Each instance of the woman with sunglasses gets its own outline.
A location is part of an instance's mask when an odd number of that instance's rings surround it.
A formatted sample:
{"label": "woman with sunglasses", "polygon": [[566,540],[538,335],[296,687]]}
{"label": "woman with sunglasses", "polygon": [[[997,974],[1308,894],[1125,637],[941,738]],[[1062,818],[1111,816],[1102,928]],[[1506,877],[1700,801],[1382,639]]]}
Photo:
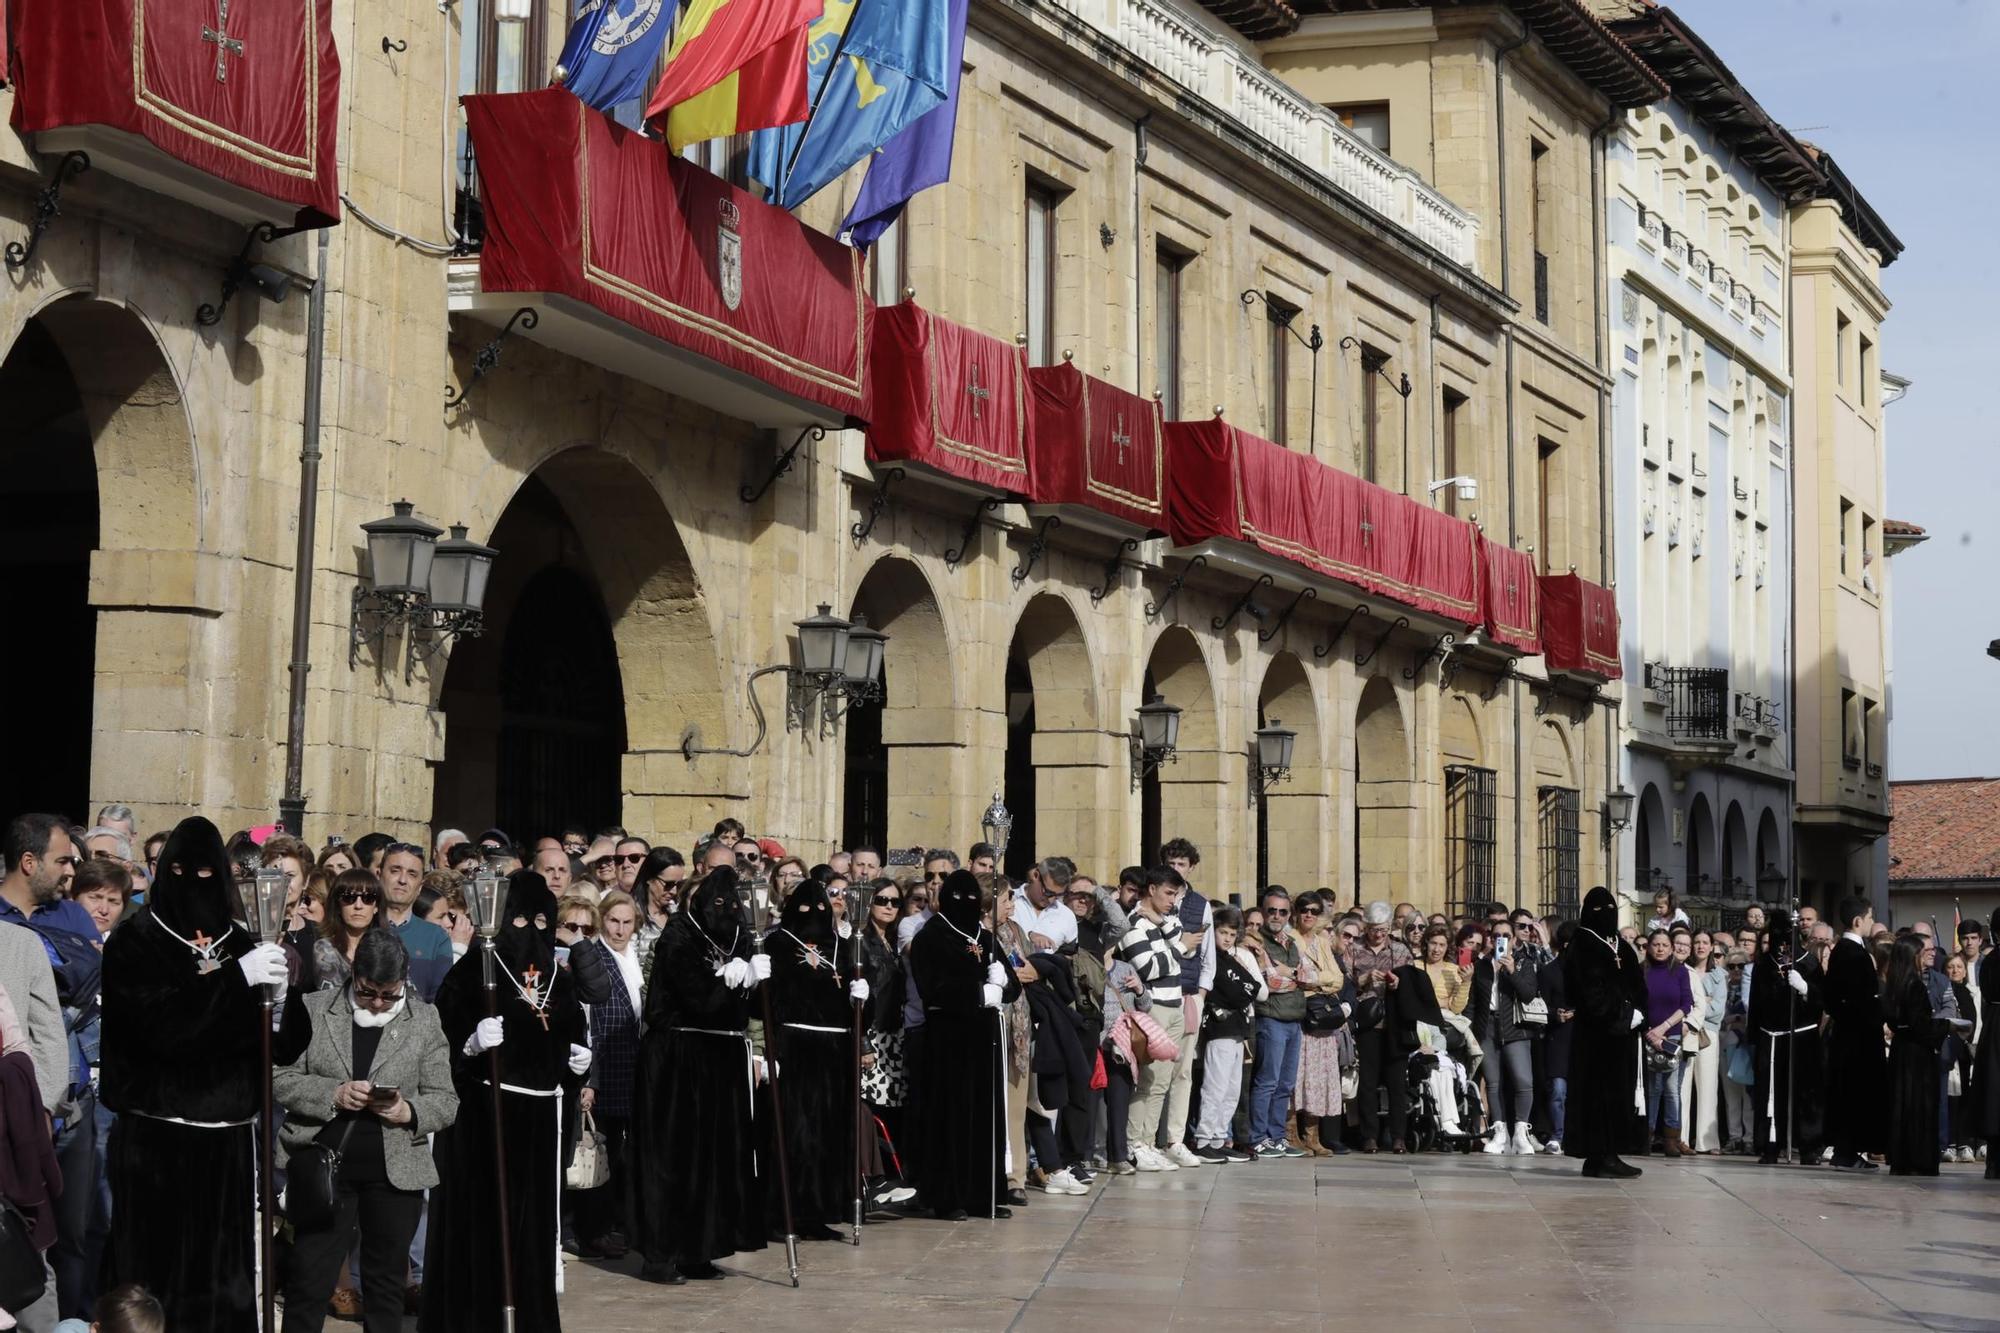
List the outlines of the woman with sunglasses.
{"label": "woman with sunglasses", "polygon": [[380,912],[381,892],[375,874],[364,869],[351,867],[337,875],[332,886],[330,909],[320,924],[320,936],[312,950],[313,989],[338,989],[350,980],[355,948],[363,934],[376,922]]}
{"label": "woman with sunglasses", "polygon": [[[1341,1082],[1342,1055],[1352,1064],[1352,1038],[1343,1037],[1345,1027],[1335,1030],[1307,1031],[1302,1035],[1297,1084],[1293,1105],[1297,1121],[1296,1140],[1311,1156],[1344,1155],[1350,1151],[1342,1141],[1344,1105]],[[1293,902],[1293,926],[1300,954],[1299,989],[1309,997],[1316,994],[1342,1000],[1346,984],[1334,931],[1325,924],[1329,902],[1320,893],[1303,893]],[[1343,1041],[1350,1049],[1342,1052]]]}
{"label": "woman with sunglasses", "polygon": [[868,1027],[862,1079],[863,1098],[888,1130],[893,1143],[897,1137],[908,1092],[904,1044],[905,1003],[906,993],[904,961],[898,947],[897,930],[904,894],[893,879],[878,878],[869,887],[868,907],[860,926],[859,943],[863,977],[869,981]]}

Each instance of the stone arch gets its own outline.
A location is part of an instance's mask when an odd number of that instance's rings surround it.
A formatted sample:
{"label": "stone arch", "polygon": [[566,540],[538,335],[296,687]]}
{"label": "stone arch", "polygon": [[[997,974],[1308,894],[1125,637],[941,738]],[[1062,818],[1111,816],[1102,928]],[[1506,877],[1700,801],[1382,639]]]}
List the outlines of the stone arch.
{"label": "stone arch", "polygon": [[1646,899],[1659,887],[1673,887],[1674,875],[1661,860],[1670,842],[1664,802],[1657,784],[1647,783],[1643,787],[1636,805],[1634,824],[1634,885],[1639,894]]}
{"label": "stone arch", "polygon": [[1715,822],[1712,809],[1706,793],[1697,792],[1690,801],[1687,811],[1684,835],[1684,871],[1682,885],[1682,896],[1709,896],[1716,891],[1715,874],[1716,865]]}
{"label": "stone arch", "polygon": [[[1767,806],[1759,817],[1756,845],[1756,872],[1759,899],[1769,892],[1775,897],[1782,897],[1789,880],[1789,869],[1783,848],[1779,821],[1773,809]],[[1767,890],[1764,886],[1765,877],[1774,872],[1779,879],[1776,890]]]}
{"label": "stone arch", "polygon": [[1553,719],[1547,719],[1536,729],[1533,752],[1534,770],[1536,785],[1567,788],[1574,790],[1578,788],[1569,737],[1561,724]]}
{"label": "stone arch", "polygon": [[[111,797],[133,805],[143,822],[154,824],[203,801],[204,748],[215,741],[208,673],[194,668],[198,651],[225,598],[220,567],[200,558],[199,473],[194,433],[182,385],[151,325],[134,309],[84,294],[65,294],[43,304],[17,331],[0,366],[0,400],[8,405],[0,436],[0,500],[10,517],[0,599],[12,623],[31,623],[62,653],[20,655],[9,673],[14,696],[37,704],[15,710],[10,749],[39,756],[33,769],[3,782],[7,809],[54,808],[79,816]],[[260,708],[249,718],[230,718],[229,735],[262,734],[268,720]],[[262,793],[247,793],[243,804],[261,805]]]}
{"label": "stone arch", "polygon": [[842,846],[867,843],[877,846],[951,845],[954,826],[953,759],[965,744],[951,644],[939,599],[920,567],[906,556],[883,555],[863,575],[847,611],[850,620],[865,616],[870,627],[886,633],[882,702],[850,708],[843,724],[845,760]]}
{"label": "stone arch", "polygon": [[1718,877],[1727,883],[1732,896],[1747,896],[1754,892],[1756,874],[1745,816],[1740,802],[1731,800],[1724,815],[1721,857],[1718,868]]}
{"label": "stone arch", "polygon": [[1156,696],[1181,709],[1177,752],[1174,761],[1141,778],[1141,861],[1155,860],[1162,840],[1185,837],[1210,857],[1215,856],[1223,826],[1220,816],[1223,790],[1235,776],[1224,754],[1213,677],[1201,641],[1185,626],[1169,625],[1155,639],[1148,655],[1141,685],[1142,702]]}
{"label": "stone arch", "polygon": [[[487,634],[455,646],[449,668],[432,683],[446,718],[446,747],[433,800],[436,819],[459,821],[502,808],[501,789],[519,776],[505,771],[507,732],[529,726],[531,720],[506,717],[501,675],[514,606],[545,568],[569,569],[596,595],[579,608],[579,652],[601,614],[619,680],[617,717],[542,719],[550,724],[591,724],[592,736],[613,735],[613,810],[573,810],[556,817],[616,820],[683,843],[712,826],[726,800],[707,758],[690,765],[679,750],[690,731],[702,746],[742,746],[751,740],[753,724],[738,695],[724,696],[714,633],[699,579],[670,513],[657,490],[630,461],[605,449],[572,447],[553,454],[520,481],[485,540],[499,550],[489,585]],[[762,702],[773,728],[783,728],[783,697],[765,681]],[[593,766],[589,791],[602,792],[603,769]]]}
{"label": "stone arch", "polygon": [[[1328,792],[1317,704],[1311,680],[1300,657],[1290,651],[1277,653],[1268,664],[1258,693],[1258,726],[1280,724],[1296,732],[1291,779],[1266,790],[1258,804],[1259,862],[1258,887],[1275,882],[1298,888],[1316,886],[1325,879],[1321,852]],[[1246,755],[1246,764],[1255,764],[1254,752]]]}
{"label": "stone arch", "polygon": [[1006,661],[1003,707],[1007,730],[1004,796],[1015,823],[1006,856],[1007,872],[1021,878],[1033,856],[1046,853],[1080,854],[1092,846],[1100,799],[1099,778],[1106,763],[1094,666],[1080,620],[1067,599],[1053,592],[1040,592],[1028,600],[1017,623]]}
{"label": "stone arch", "polygon": [[1354,842],[1356,902],[1384,899],[1392,903],[1412,897],[1411,849],[1415,794],[1410,753],[1409,733],[1397,692],[1385,677],[1370,677],[1362,687],[1356,708],[1354,765],[1355,837]]}

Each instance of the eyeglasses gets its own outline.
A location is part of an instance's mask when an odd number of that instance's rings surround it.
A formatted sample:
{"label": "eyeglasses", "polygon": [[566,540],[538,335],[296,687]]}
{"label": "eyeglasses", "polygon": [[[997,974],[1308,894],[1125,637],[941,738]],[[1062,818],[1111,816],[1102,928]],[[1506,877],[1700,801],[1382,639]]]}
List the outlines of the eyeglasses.
{"label": "eyeglasses", "polygon": [[338,901],[344,905],[352,905],[358,903],[365,903],[371,905],[378,904],[380,897],[378,891],[371,889],[352,889],[343,891],[338,894]]}
{"label": "eyeglasses", "polygon": [[647,853],[643,852],[618,853],[611,859],[630,865],[639,865],[646,859]]}
{"label": "eyeglasses", "polygon": [[1290,917],[1290,909],[1286,908],[1265,908],[1264,913],[1267,918],[1278,917]]}
{"label": "eyeglasses", "polygon": [[587,938],[594,937],[597,932],[597,927],[587,922],[577,921],[563,923],[564,927],[578,933]]}
{"label": "eyeglasses", "polygon": [[1342,939],[1350,942],[1358,940],[1361,934],[1358,931],[1344,930],[1338,933]]}
{"label": "eyeglasses", "polygon": [[357,983],[354,987],[355,997],[361,1001],[394,1004],[401,1001],[405,992],[400,988],[392,992],[383,992]]}
{"label": "eyeglasses", "polygon": [[947,876],[946,872],[938,871],[926,871],[924,877],[927,882],[942,882]]}
{"label": "eyeglasses", "polygon": [[581,856],[588,849],[588,844],[580,842],[572,843],[563,843],[563,850],[569,854]]}
{"label": "eyeglasses", "polygon": [[878,907],[893,907],[899,905],[901,901],[900,896],[893,894],[877,894],[872,899],[872,905]]}
{"label": "eyeglasses", "polygon": [[1320,909],[1314,908],[1305,908],[1298,911],[1297,915],[1301,917],[1317,917],[1321,915]]}

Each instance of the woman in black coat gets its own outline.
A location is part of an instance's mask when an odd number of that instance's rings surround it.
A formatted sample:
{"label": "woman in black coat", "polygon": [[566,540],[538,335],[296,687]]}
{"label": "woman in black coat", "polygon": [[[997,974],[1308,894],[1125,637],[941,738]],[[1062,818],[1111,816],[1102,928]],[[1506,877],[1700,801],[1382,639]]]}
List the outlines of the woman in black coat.
{"label": "woman in black coat", "polygon": [[1644,1102],[1640,1082],[1640,1027],[1644,1025],[1645,985],[1637,951],[1618,934],[1618,905],[1611,891],[1600,885],[1586,895],[1576,936],[1562,955],[1565,997],[1572,1012],[1571,1051],[1563,1144],[1566,1155],[1582,1159],[1586,1177],[1627,1178],[1641,1175],[1641,1170],[1620,1160],[1622,1151],[1643,1151],[1646,1140]]}
{"label": "woman in black coat", "polygon": [[[1983,1008],[1983,1031],[1975,1062],[1972,1085],[1965,1102],[1971,1125],[1970,1137],[1981,1137],[1987,1144],[1985,1179],[2000,1180],[2000,948],[1990,952],[1980,961],[1978,971]],[[1991,923],[1993,937],[2000,937],[2000,909],[1995,909]]]}
{"label": "woman in black coat", "polygon": [[1907,937],[1896,941],[1883,976],[1881,1003],[1884,1020],[1892,1033],[1888,1065],[1889,1132],[1886,1157],[1893,1175],[1937,1175],[1939,1155],[1939,1030],[1922,976],[1921,958],[1915,939]]}

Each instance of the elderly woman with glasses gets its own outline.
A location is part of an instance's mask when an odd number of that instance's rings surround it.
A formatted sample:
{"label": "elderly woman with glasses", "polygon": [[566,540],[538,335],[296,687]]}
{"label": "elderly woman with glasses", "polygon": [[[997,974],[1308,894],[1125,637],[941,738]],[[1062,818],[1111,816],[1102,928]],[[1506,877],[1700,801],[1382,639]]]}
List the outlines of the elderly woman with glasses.
{"label": "elderly woman with glasses", "polygon": [[287,1113],[279,1141],[281,1163],[314,1144],[333,1150],[338,1164],[331,1215],[311,1218],[302,1207],[292,1209],[295,1238],[285,1284],[286,1333],[316,1333],[323,1325],[340,1267],[359,1236],[364,1333],[388,1333],[402,1328],[409,1250],[428,1188],[439,1182],[426,1136],[451,1124],[458,1113],[449,1050],[436,1012],[408,984],[408,952],[392,930],[370,927],[361,932],[351,949],[351,976],[336,988],[321,990],[286,1008],[287,1039],[304,1044],[300,1056],[272,1072],[274,1096]]}

